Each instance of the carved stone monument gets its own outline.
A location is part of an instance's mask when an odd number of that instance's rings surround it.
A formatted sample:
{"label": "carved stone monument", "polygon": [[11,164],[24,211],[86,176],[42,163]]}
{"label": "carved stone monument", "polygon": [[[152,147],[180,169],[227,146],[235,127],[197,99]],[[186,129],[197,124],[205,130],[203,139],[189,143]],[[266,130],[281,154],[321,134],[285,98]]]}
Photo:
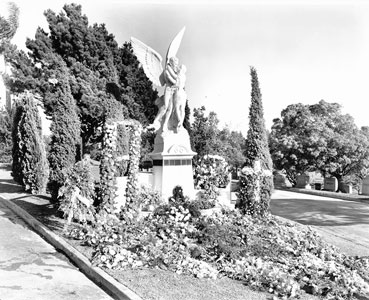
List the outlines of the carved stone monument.
{"label": "carved stone monument", "polygon": [[147,76],[155,85],[164,87],[164,95],[155,100],[159,109],[158,113],[153,123],[147,128],[155,130],[156,134],[153,151],[150,155],[153,160],[153,188],[161,193],[165,200],[170,197],[175,186],[180,185],[183,189],[185,195],[194,196],[194,188],[192,162],[192,158],[196,153],[191,150],[189,135],[187,131],[183,126],[183,122],[185,114],[185,105],[187,98],[185,90],[186,72],[186,67],[179,64],[179,60],[176,56],[184,33],[185,28],[183,28],[172,41],[167,52],[165,63],[163,69],[162,62],[162,57],[154,50],[135,38],[131,38],[132,49],[140,62]]}
{"label": "carved stone monument", "polygon": [[298,175],[296,179],[296,188],[311,189],[310,182],[310,176],[307,174],[300,174],[302,175]]}
{"label": "carved stone monument", "polygon": [[336,177],[331,177],[329,178],[324,178],[324,190],[335,192],[338,190],[338,181]]}
{"label": "carved stone monument", "polygon": [[290,187],[292,186],[288,179],[287,179],[285,175],[280,172],[276,172],[273,177],[273,182],[275,187],[279,187],[282,188],[286,187]]}
{"label": "carved stone monument", "polygon": [[367,176],[363,179],[361,189],[361,194],[364,195],[369,195],[369,176]]}

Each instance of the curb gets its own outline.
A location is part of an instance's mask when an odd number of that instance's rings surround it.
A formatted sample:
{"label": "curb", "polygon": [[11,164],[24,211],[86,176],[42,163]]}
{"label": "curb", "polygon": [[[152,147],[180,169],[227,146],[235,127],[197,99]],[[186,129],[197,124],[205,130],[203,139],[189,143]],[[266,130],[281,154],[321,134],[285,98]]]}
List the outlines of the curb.
{"label": "curb", "polygon": [[0,200],[10,209],[21,218],[39,235],[58,250],[63,252],[88,278],[100,287],[112,297],[117,300],[144,300],[131,290],[97,267],[93,266],[89,260],[63,239],[48,229],[44,225],[13,202],[0,196]]}
{"label": "curb", "polygon": [[330,193],[328,194],[324,193],[314,192],[314,190],[303,189],[295,188],[291,188],[275,187],[276,190],[287,191],[297,193],[312,195],[316,196],[325,197],[341,200],[356,202],[362,203],[369,204],[369,195],[368,197],[358,198],[354,198],[338,193]]}

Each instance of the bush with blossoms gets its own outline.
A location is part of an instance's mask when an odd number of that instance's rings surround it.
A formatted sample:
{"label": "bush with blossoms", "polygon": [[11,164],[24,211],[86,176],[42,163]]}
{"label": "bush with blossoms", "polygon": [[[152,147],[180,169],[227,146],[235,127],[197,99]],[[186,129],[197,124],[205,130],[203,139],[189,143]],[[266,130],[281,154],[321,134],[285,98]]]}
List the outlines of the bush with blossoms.
{"label": "bush with blossoms", "polygon": [[215,200],[219,194],[219,188],[225,188],[228,184],[230,180],[229,177],[229,173],[230,171],[229,166],[225,159],[221,156],[217,155],[206,155],[201,157],[195,162],[194,175],[194,181],[196,189],[200,189],[204,190],[203,197],[207,200]]}

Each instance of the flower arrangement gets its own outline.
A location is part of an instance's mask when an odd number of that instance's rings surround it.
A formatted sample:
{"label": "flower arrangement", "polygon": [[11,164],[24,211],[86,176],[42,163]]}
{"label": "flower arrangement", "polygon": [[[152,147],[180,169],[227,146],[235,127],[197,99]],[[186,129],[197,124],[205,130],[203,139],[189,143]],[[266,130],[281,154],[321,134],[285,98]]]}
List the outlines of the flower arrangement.
{"label": "flower arrangement", "polygon": [[218,188],[223,188],[227,186],[229,182],[229,166],[224,158],[218,155],[205,155],[196,162],[196,166],[194,171],[194,175],[195,183],[196,188],[206,189],[209,184],[216,186]]}
{"label": "flower arrangement", "polygon": [[59,208],[64,214],[64,216],[68,218],[68,224],[73,219],[79,222],[84,223],[88,221],[94,221],[94,217],[95,211],[93,205],[94,197],[95,199],[94,182],[91,172],[89,159],[86,158],[81,161],[76,163],[67,173],[64,185],[59,189],[58,198],[60,204]]}
{"label": "flower arrangement", "polygon": [[116,124],[112,120],[108,120],[105,124],[103,130],[104,134],[103,138],[103,142],[102,157],[100,165],[100,178],[99,193],[98,197],[99,199],[100,207],[107,211],[107,213],[113,213],[114,209],[114,200],[116,197],[116,189],[117,191],[116,182],[117,166],[115,162],[117,155],[116,149],[117,137],[117,131]]}
{"label": "flower arrangement", "polygon": [[260,166],[260,162],[256,161],[253,168],[249,167],[244,167],[241,172],[239,183],[240,188],[237,194],[238,200],[237,207],[243,214],[247,214],[253,216],[263,216],[268,213],[270,197],[272,187],[268,186],[268,181],[267,179],[272,177],[272,173],[268,170],[263,170]]}
{"label": "flower arrangement", "polygon": [[230,180],[229,177],[229,165],[222,156],[216,155],[205,155],[198,160],[195,164],[194,173],[194,178],[195,188],[203,190],[200,200],[204,203],[209,201],[210,207],[215,207],[216,200],[219,195],[219,188],[223,188],[227,186]]}
{"label": "flower arrangement", "polygon": [[156,207],[164,202],[159,192],[154,190],[151,186],[145,185],[141,185],[138,192],[138,196],[136,200],[135,200],[141,208],[143,211],[152,210]]}
{"label": "flower arrangement", "polygon": [[244,282],[253,288],[272,293],[276,297],[284,299],[291,298],[298,298],[302,290],[329,299],[351,299],[355,297],[364,299],[369,296],[369,288],[368,259],[345,256],[332,246],[325,244],[311,228],[294,223],[287,222],[272,216],[267,216],[263,219],[253,218],[238,211],[223,210],[221,213],[205,217],[198,215],[191,210],[191,202],[184,198],[180,201],[171,201],[167,204],[159,206],[152,214],[134,223],[122,225],[119,221],[70,232],[72,237],[82,239],[84,244],[94,248],[93,263],[103,267],[120,269],[149,267],[166,269],[179,274],[192,274],[193,276],[216,279],[220,276],[226,276]]}
{"label": "flower arrangement", "polygon": [[[114,204],[116,197],[116,177],[124,175],[127,172],[126,205],[124,209],[120,214],[120,218],[126,218],[131,219],[136,217],[138,213],[138,204],[135,202],[138,195],[138,176],[141,142],[142,125],[138,121],[130,120],[119,121],[115,120],[107,120],[103,129],[104,133],[103,142],[102,158],[100,166],[100,175],[99,198],[100,208],[104,210],[108,214],[114,214]],[[123,159],[127,150],[129,153],[129,167],[127,171],[127,162]],[[128,150],[127,147],[127,138],[129,134]],[[125,131],[128,126],[129,132]]]}

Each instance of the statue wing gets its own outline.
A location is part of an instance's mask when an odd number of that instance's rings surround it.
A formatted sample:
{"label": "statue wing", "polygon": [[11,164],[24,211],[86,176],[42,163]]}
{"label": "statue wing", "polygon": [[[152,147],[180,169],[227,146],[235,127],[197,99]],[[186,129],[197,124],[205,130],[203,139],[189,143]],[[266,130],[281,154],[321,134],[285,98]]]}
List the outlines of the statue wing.
{"label": "statue wing", "polygon": [[133,51],[139,61],[142,65],[144,71],[147,77],[152,81],[154,85],[161,86],[165,84],[163,73],[162,58],[159,53],[154,50],[142,42],[135,38],[131,36],[131,43]]}
{"label": "statue wing", "polygon": [[185,31],[185,27],[183,27],[179,33],[176,36],[171,43],[168,49],[166,57],[166,64],[171,57],[176,57],[177,53],[183,37]]}

